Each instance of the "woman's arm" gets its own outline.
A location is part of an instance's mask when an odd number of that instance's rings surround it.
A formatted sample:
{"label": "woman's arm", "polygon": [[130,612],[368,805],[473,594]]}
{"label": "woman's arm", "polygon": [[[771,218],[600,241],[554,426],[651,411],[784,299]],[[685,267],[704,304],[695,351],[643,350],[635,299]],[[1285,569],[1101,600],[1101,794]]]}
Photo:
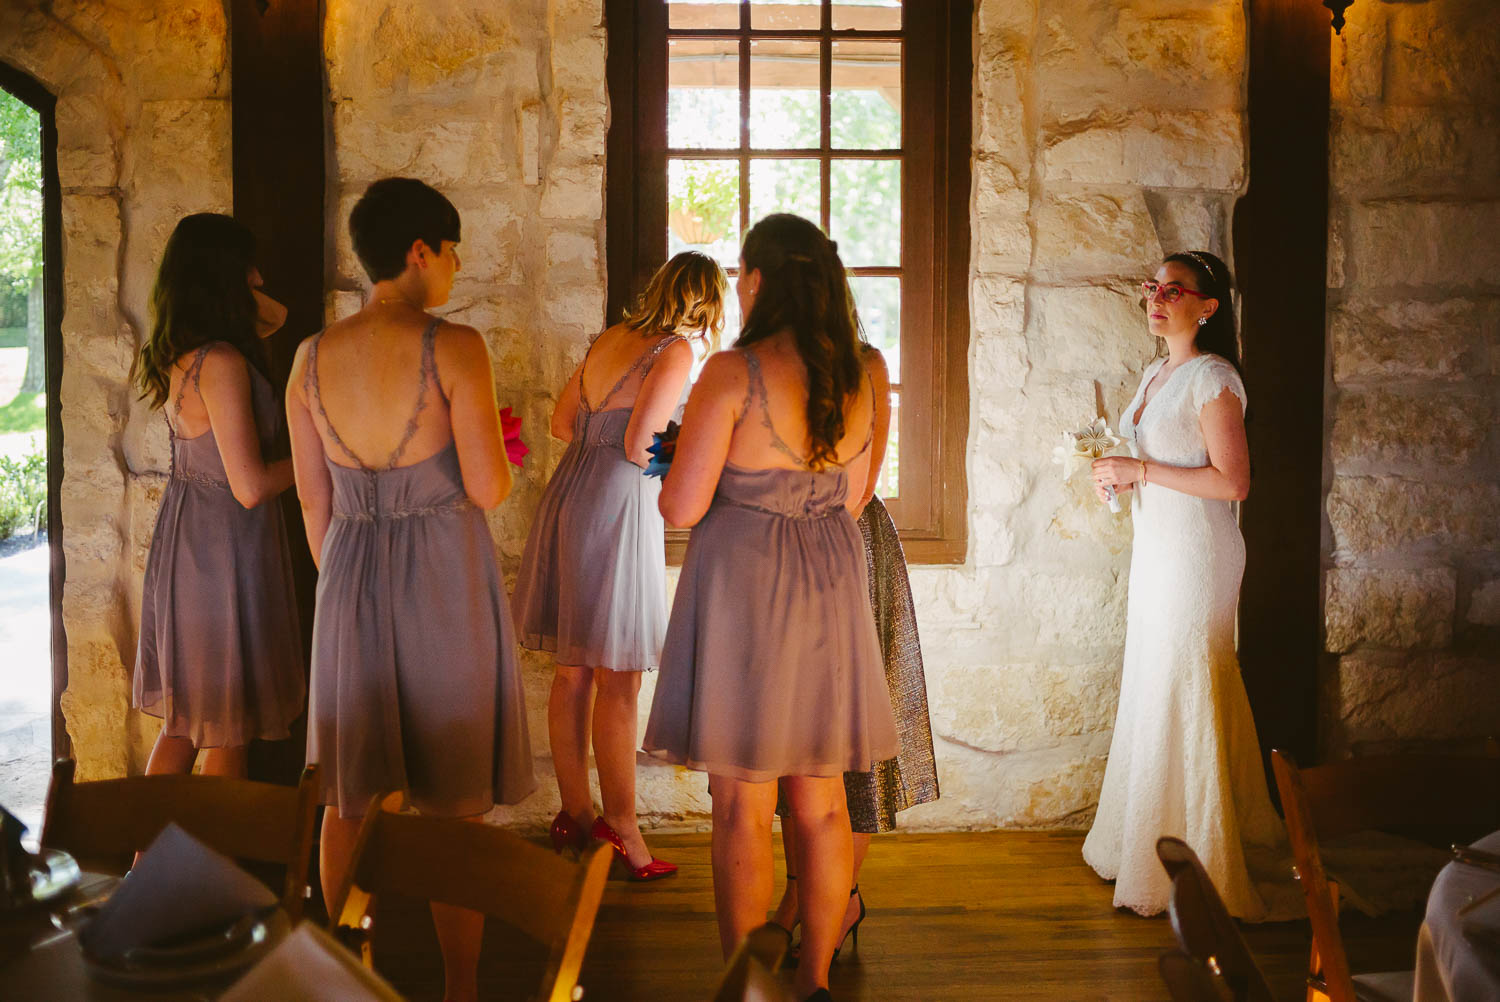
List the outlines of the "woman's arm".
{"label": "woman's arm", "polygon": [[666,428],[691,372],[693,357],[692,346],[685,339],[670,345],[662,351],[642,384],[624,435],[624,453],[630,461],[643,468],[649,463],[650,455],[646,450],[652,443],[653,434]]}
{"label": "woman's arm", "polygon": [[727,458],[737,416],[736,409],[745,396],[747,377],[746,365],[737,352],[727,351],[715,354],[707,361],[690,395],[671,466],[664,480],[658,507],[668,525],[682,529],[696,524],[708,510]]}
{"label": "woman's arm", "polygon": [[[1200,498],[1235,501],[1244,500],[1248,495],[1250,483],[1249,457],[1241,401],[1228,386],[1202,407],[1199,418],[1209,458],[1209,465],[1195,468],[1178,467],[1147,460],[1145,464],[1145,481]],[[1128,457],[1106,457],[1093,463],[1093,475],[1097,488],[1109,483],[1118,489],[1141,480],[1142,461]]]}
{"label": "woman's arm", "polygon": [[315,565],[321,568],[321,549],[331,520],[332,478],[326,464],[324,447],[303,391],[307,341],[303,341],[296,354],[286,392],[286,404],[296,486],[308,543]]}
{"label": "woman's arm", "polygon": [[864,490],[859,494],[857,507],[850,509],[857,518],[874,495],[879,479],[888,442],[892,412],[890,400],[890,382],[888,366],[881,352],[872,346],[867,346],[862,353],[862,361],[870,379],[874,394],[874,420],[873,439],[867,454],[868,469],[864,478]]}
{"label": "woman's arm", "polygon": [[491,357],[483,337],[472,327],[445,323],[439,327],[435,349],[444,392],[449,402],[452,430],[466,494],[481,509],[492,509],[508,496],[513,484],[510,466],[505,450],[496,397]]}
{"label": "woman's arm", "polygon": [[584,362],[580,361],[556,402],[550,421],[550,434],[561,441],[571,443],[573,436],[573,427],[580,405],[580,388]]}
{"label": "woman's arm", "polygon": [[244,508],[251,509],[277,496],[293,484],[293,468],[289,459],[265,463],[261,450],[252,397],[248,362],[237,350],[227,345],[217,345],[209,350],[201,366],[197,389],[203,401],[233,495]]}

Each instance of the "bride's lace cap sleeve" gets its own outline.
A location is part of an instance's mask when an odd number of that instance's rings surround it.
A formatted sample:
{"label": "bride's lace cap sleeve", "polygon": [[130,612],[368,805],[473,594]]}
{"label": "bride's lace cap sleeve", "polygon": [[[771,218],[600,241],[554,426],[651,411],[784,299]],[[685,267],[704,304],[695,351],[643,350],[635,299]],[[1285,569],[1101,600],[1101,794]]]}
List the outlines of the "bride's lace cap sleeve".
{"label": "bride's lace cap sleeve", "polygon": [[1209,403],[1216,399],[1228,388],[1239,400],[1243,411],[1248,407],[1248,397],[1243,381],[1236,369],[1226,360],[1214,357],[1202,364],[1195,376],[1192,393],[1194,411],[1200,411]]}

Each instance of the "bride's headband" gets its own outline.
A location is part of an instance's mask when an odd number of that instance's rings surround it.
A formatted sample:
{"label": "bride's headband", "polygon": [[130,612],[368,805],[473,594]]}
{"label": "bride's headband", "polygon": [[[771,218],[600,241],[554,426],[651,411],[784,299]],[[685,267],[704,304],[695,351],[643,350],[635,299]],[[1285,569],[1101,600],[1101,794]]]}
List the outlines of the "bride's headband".
{"label": "bride's headband", "polygon": [[1203,255],[1198,252],[1186,252],[1186,255],[1196,261],[1208,274],[1210,279],[1216,282],[1219,280],[1209,260]]}

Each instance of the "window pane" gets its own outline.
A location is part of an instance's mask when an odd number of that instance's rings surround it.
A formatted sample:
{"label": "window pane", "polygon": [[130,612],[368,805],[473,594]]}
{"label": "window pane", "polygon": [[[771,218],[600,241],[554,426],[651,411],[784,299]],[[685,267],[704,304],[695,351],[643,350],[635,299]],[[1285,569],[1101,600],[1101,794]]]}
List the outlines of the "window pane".
{"label": "window pane", "polygon": [[901,381],[900,325],[901,315],[901,282],[900,278],[851,276],[849,280],[865,337],[869,343],[881,351],[889,369],[891,382],[898,385]]}
{"label": "window pane", "polygon": [[743,323],[739,302],[735,287],[738,276],[731,274],[728,281],[728,288],[725,300],[725,318],[724,327],[719,340],[720,349],[726,348],[733,344],[738,337]]}
{"label": "window pane", "polygon": [[848,160],[832,161],[830,182],[831,216],[831,237],[838,242],[840,255],[846,266],[901,267],[901,162],[894,160]]}
{"label": "window pane", "polygon": [[764,149],[818,148],[821,144],[820,91],[820,50],[817,41],[755,40],[751,48],[750,144],[753,148]]}
{"label": "window pane", "polygon": [[751,28],[759,30],[798,30],[817,29],[821,27],[821,0],[751,0]]}
{"label": "window pane", "polygon": [[901,147],[902,65],[902,46],[900,42],[872,41],[834,41],[832,50],[830,130],[832,147],[846,149],[895,149]]}
{"label": "window pane", "polygon": [[833,0],[832,27],[836,30],[898,30],[902,27],[901,0]]}
{"label": "window pane", "polygon": [[727,28],[738,29],[740,24],[740,0],[671,0],[668,4],[669,29]]}
{"label": "window pane", "polygon": [[673,148],[697,149],[710,148],[738,148],[739,141],[738,43],[732,40],[677,39],[669,41],[668,95],[668,145]]}
{"label": "window pane", "polygon": [[776,212],[791,212],[808,219],[817,225],[820,219],[821,194],[819,161],[811,159],[758,159],[750,162],[750,221],[752,225],[761,218]]}
{"label": "window pane", "polygon": [[690,249],[709,254],[726,267],[737,264],[739,249],[739,162],[730,160],[699,160],[669,159],[668,164],[668,256]]}
{"label": "window pane", "polygon": [[899,496],[899,465],[900,390],[893,387],[890,397],[891,419],[881,473],[876,484],[876,492],[884,499],[890,499]]}

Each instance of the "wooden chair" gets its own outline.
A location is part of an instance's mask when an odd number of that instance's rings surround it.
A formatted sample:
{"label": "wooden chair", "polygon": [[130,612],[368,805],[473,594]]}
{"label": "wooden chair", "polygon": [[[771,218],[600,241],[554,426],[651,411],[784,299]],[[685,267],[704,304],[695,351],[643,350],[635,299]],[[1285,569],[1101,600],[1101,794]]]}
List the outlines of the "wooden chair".
{"label": "wooden chair", "polygon": [[1419,755],[1363,757],[1301,770],[1290,753],[1272,750],[1273,767],[1299,878],[1307,904],[1313,939],[1309,967],[1307,1001],[1324,999],[1339,1002],[1411,1002],[1413,971],[1352,975],[1338,925],[1338,890],[1324,868],[1319,843],[1360,831],[1377,830],[1452,834],[1487,831],[1500,825],[1500,753],[1492,739],[1487,758]]}
{"label": "wooden chair", "polygon": [[1275,1002],[1272,993],[1219,894],[1193,850],[1179,838],[1163,837],[1156,842],[1157,854],[1173,883],[1168,916],[1179,947],[1160,956],[1158,969],[1175,1002]]}
{"label": "wooden chair", "polygon": [[168,823],[174,822],[207,845],[239,861],[275,864],[286,868],[280,904],[296,924],[303,911],[318,795],[316,765],[306,766],[297,787],[245,780],[193,775],[159,775],[74,783],[75,762],[61,759],[54,766],[41,837],[41,846],[69,851],[85,869],[122,874],[130,868],[135,854],[146,849]]}
{"label": "wooden chair", "polygon": [[[348,875],[331,911],[333,929],[369,930],[373,923],[374,897],[385,892],[472,909],[500,919],[550,951],[537,999],[547,1002],[571,1002],[583,996],[578,977],[608,876],[612,850],[607,844],[587,852],[581,864],[572,863],[501,828],[480,823],[397,813],[403,803],[401,793],[374,797],[359,831]],[[364,961],[373,967],[369,935],[359,935]]]}
{"label": "wooden chair", "polygon": [[713,1002],[781,1002],[786,996],[776,974],[789,945],[788,937],[784,929],[769,922],[751,931],[742,941],[729,960],[713,998]]}

